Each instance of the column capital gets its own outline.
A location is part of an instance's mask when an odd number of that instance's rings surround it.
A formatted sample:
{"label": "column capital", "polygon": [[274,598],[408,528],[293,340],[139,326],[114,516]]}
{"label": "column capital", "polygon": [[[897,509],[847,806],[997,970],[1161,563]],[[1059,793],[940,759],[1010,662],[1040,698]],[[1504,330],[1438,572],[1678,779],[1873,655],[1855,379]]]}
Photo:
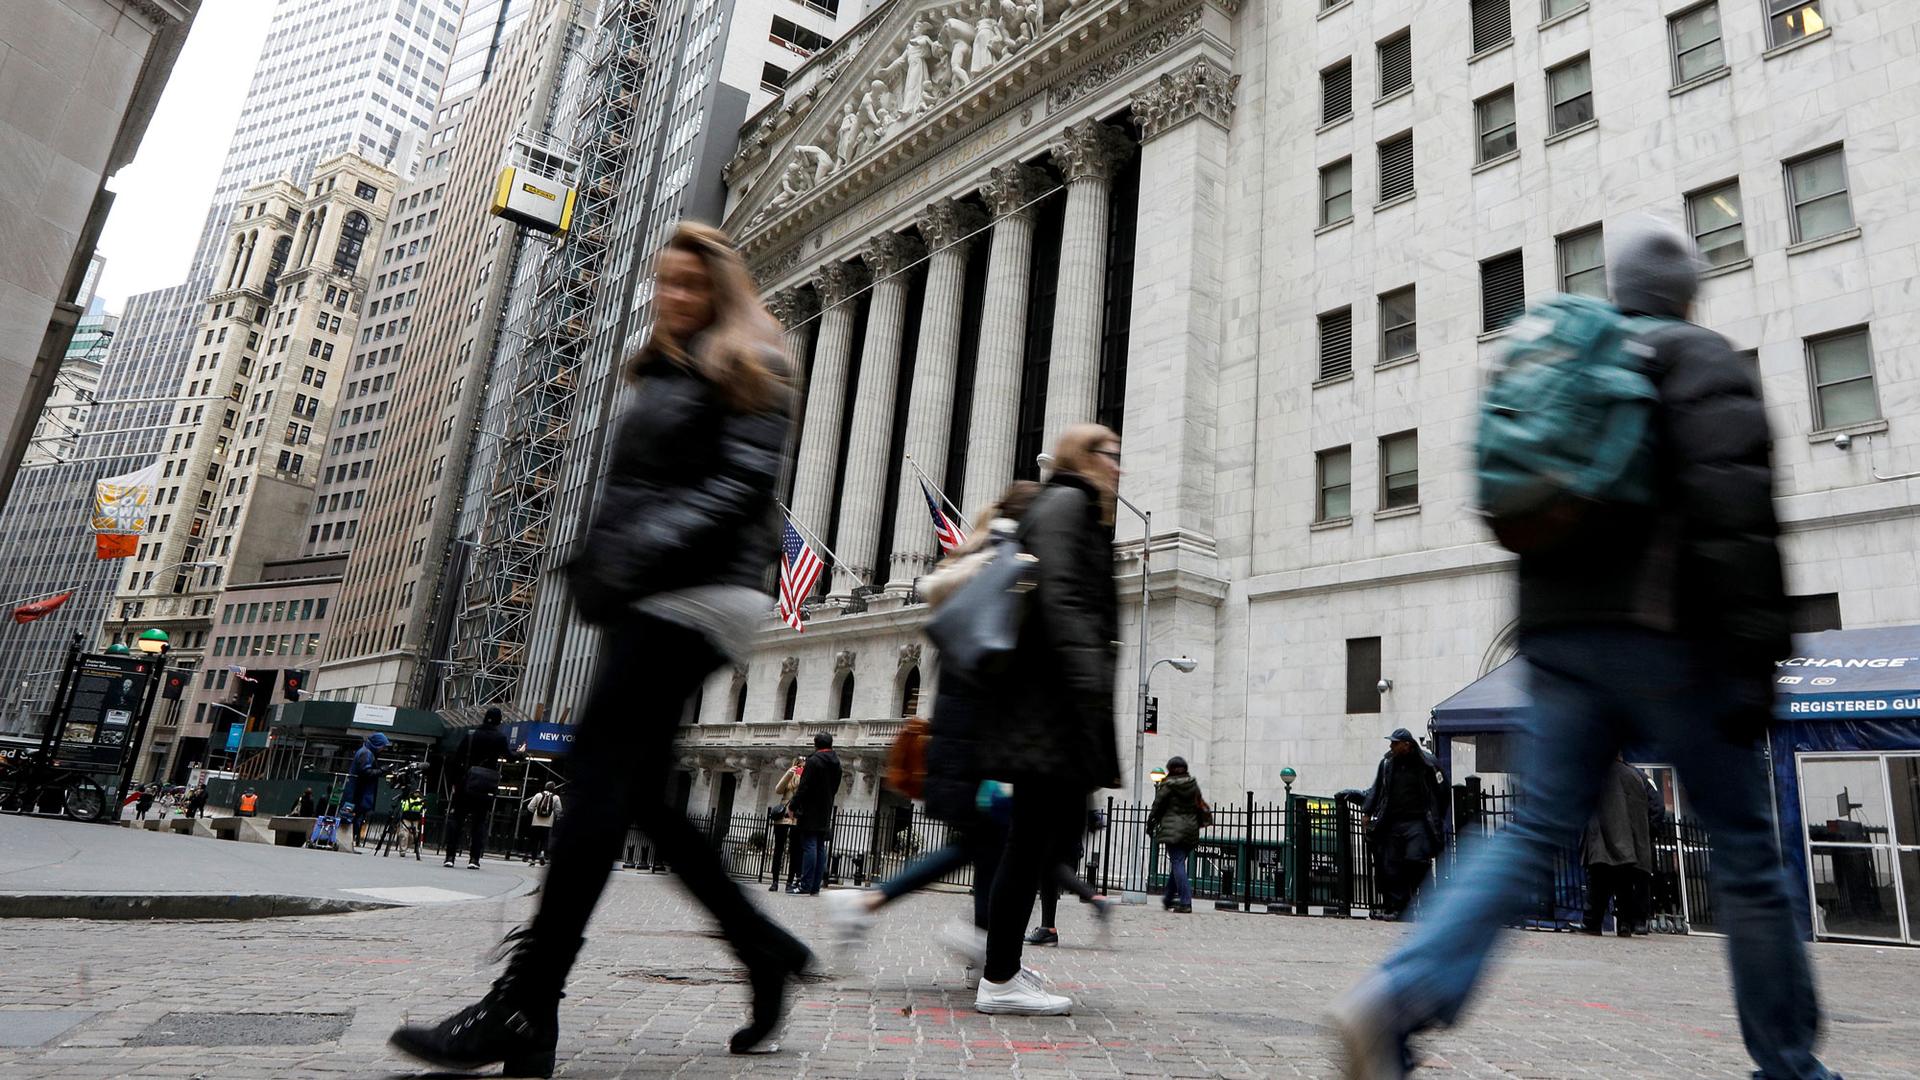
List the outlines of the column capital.
{"label": "column capital", "polygon": [[1150,140],[1196,117],[1202,117],[1227,130],[1230,126],[1235,92],[1241,78],[1208,57],[1201,57],[1181,69],[1164,74],[1134,95],[1133,112],[1142,125],[1143,140]]}
{"label": "column capital", "polygon": [[855,263],[834,263],[820,268],[815,277],[816,291],[823,306],[831,306],[841,303],[856,293],[867,284],[868,276],[864,268]]}
{"label": "column capital", "polygon": [[946,248],[975,232],[986,223],[986,215],[972,205],[947,197],[927,205],[916,218],[916,224],[928,247],[934,249]]}
{"label": "column capital", "polygon": [[1089,119],[1070,126],[1053,140],[1051,147],[1054,162],[1069,183],[1082,179],[1110,180],[1116,168],[1125,161],[1133,145],[1132,140],[1111,126]]}
{"label": "column capital", "polygon": [[1031,210],[1030,204],[1047,190],[1048,178],[1040,169],[1020,164],[1010,164],[994,168],[980,190],[996,220],[1013,215],[1028,215]]}
{"label": "column capital", "polygon": [[813,291],[800,288],[791,288],[778,291],[768,298],[767,305],[769,311],[780,323],[783,328],[790,330],[815,314],[819,311],[818,295]]}
{"label": "column capital", "polygon": [[885,233],[870,239],[860,257],[875,279],[890,277],[902,270],[910,263],[925,255],[927,249],[919,240],[897,233]]}

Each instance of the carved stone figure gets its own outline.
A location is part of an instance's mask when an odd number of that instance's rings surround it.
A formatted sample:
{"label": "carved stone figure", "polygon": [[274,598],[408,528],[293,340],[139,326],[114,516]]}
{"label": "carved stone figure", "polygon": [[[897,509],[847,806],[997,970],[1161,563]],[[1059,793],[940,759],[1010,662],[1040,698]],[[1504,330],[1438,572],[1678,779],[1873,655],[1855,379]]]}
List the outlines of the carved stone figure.
{"label": "carved stone figure", "polygon": [[1008,33],[997,11],[996,0],[982,0],[972,42],[971,74],[978,76],[989,70],[1004,58],[1003,52]]}
{"label": "carved stone figure", "polygon": [[899,117],[912,117],[926,108],[931,71],[930,66],[936,50],[936,43],[932,36],[933,28],[925,17],[919,17],[913,22],[912,33],[905,46],[902,55],[880,71],[883,76],[892,76],[897,70],[901,75],[901,86],[897,108]]}
{"label": "carved stone figure", "polygon": [[845,104],[839,124],[835,152],[835,162],[837,167],[845,167],[858,156],[862,148],[862,120],[855,102],[850,101]]}
{"label": "carved stone figure", "polygon": [[811,163],[811,180],[809,187],[813,186],[828,179],[835,170],[834,157],[818,146],[806,145],[795,146],[796,161],[806,167],[805,163]]}
{"label": "carved stone figure", "polygon": [[864,121],[861,152],[865,152],[887,136],[896,119],[893,96],[886,82],[877,79],[871,81],[869,89],[863,94],[860,109]]}

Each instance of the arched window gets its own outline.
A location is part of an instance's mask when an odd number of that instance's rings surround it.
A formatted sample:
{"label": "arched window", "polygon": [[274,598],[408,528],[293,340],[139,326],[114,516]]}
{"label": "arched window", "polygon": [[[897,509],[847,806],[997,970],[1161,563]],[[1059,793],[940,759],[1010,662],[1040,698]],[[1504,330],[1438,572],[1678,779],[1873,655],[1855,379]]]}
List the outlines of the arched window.
{"label": "arched window", "polygon": [[370,225],[367,216],[356,210],[348,213],[343,220],[340,237],[334,258],[334,265],[337,270],[351,274],[357,266]]}
{"label": "arched window", "polygon": [[735,691],[734,712],[734,723],[743,723],[745,719],[745,714],[747,702],[748,686],[744,679],[737,684]]}
{"label": "arched window", "polygon": [[842,677],[838,688],[836,717],[845,720],[852,718],[855,683],[853,672],[847,672]]}
{"label": "arched window", "polygon": [[917,666],[909,670],[904,680],[901,697],[900,716],[904,718],[910,718],[918,715],[921,684],[920,674]]}
{"label": "arched window", "polygon": [[795,717],[797,702],[797,677],[788,679],[784,693],[782,711],[782,719],[786,722],[792,722]]}
{"label": "arched window", "polygon": [[278,279],[285,268],[292,244],[292,236],[284,235],[277,239],[273,246],[263,290],[268,299],[272,300],[276,296]]}

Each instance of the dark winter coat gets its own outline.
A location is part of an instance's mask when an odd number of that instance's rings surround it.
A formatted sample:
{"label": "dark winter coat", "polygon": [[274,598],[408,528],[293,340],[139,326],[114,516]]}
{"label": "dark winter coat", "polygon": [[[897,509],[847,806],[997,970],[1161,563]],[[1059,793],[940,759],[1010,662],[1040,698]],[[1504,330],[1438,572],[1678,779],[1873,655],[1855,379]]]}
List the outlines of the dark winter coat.
{"label": "dark winter coat", "polygon": [[1118,608],[1113,579],[1112,526],[1102,523],[1099,497],[1090,482],[1072,473],[1056,473],[1021,518],[1017,533],[1023,549],[1036,558],[1036,584],[1011,668],[993,692],[994,736],[983,747],[982,768],[995,779],[1033,778],[1086,790],[1120,784],[1120,771],[1114,722],[1115,642],[1118,636]]}
{"label": "dark winter coat", "polygon": [[842,779],[842,767],[834,751],[828,748],[814,751],[805,761],[799,786],[789,804],[789,808],[796,817],[798,826],[804,833],[826,833],[831,827],[835,798]]}
{"label": "dark winter coat", "polygon": [[1722,671],[1765,678],[1789,649],[1789,607],[1784,588],[1771,486],[1770,435],[1754,369],[1718,333],[1678,320],[1679,311],[1630,311],[1675,319],[1642,339],[1654,352],[1646,370],[1660,392],[1655,422],[1656,469],[1662,485],[1657,505],[1649,510],[1614,509],[1594,519],[1579,537],[1549,553],[1524,557],[1519,568],[1521,630],[1578,623],[1628,623],[1695,639]]}
{"label": "dark winter coat", "polygon": [[[587,622],[603,624],[623,616],[635,601],[662,592],[706,585],[732,585],[764,590],[768,568],[777,564],[779,548],[774,498],[789,427],[790,396],[781,392],[767,410],[743,413],[727,404],[714,384],[680,363],[660,359],[644,365],[616,431],[604,489],[591,526],[569,568],[574,604]],[[770,350],[766,361],[784,376],[785,358]]]}
{"label": "dark winter coat", "polygon": [[1647,781],[1642,772],[1623,762],[1615,761],[1605,777],[1594,814],[1585,831],[1581,852],[1582,865],[1633,866],[1650,873],[1654,869]]}
{"label": "dark winter coat", "polygon": [[[1430,842],[1437,844],[1442,835],[1449,799],[1447,783],[1436,758],[1424,749],[1416,746],[1413,752],[1421,769],[1422,804],[1417,810],[1417,819],[1425,824]],[[1389,805],[1392,786],[1392,772],[1395,756],[1390,750],[1382,759],[1376,771],[1376,777],[1362,805],[1369,833],[1375,833],[1388,823],[1390,810],[1400,809]]]}
{"label": "dark winter coat", "polygon": [[985,723],[977,691],[964,687],[959,678],[949,673],[942,673],[930,720],[930,736],[926,750],[926,775],[922,795],[929,815],[952,826],[964,826],[974,820],[978,787],[984,778],[980,764],[982,731]]}
{"label": "dark winter coat", "polygon": [[1162,845],[1191,847],[1198,842],[1201,826],[1199,805],[1203,798],[1197,780],[1189,774],[1179,773],[1167,777],[1157,788],[1148,822],[1148,829],[1154,840]]}
{"label": "dark winter coat", "polygon": [[483,725],[469,730],[464,737],[457,761],[461,792],[476,796],[491,796],[496,792],[500,779],[499,762],[513,756],[507,735],[500,727]]}

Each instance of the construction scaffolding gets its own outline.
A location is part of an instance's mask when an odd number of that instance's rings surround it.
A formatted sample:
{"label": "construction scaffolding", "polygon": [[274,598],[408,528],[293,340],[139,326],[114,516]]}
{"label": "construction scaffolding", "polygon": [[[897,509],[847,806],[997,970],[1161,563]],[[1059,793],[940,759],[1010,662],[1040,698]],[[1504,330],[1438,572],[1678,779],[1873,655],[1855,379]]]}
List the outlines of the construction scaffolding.
{"label": "construction scaffolding", "polygon": [[647,72],[655,23],[654,0],[606,0],[586,56],[586,68],[566,157],[578,156],[578,195],[571,230],[546,253],[533,279],[535,295],[522,329],[504,333],[495,377],[512,381],[509,415],[486,494],[487,506],[466,583],[454,661],[463,705],[501,704],[511,701],[522,676],[540,574],[546,558],[565,452],[574,430],[580,370],[605,304],[616,310],[620,298],[603,293],[603,265],[621,192],[640,191],[645,163],[636,140],[642,85]]}

